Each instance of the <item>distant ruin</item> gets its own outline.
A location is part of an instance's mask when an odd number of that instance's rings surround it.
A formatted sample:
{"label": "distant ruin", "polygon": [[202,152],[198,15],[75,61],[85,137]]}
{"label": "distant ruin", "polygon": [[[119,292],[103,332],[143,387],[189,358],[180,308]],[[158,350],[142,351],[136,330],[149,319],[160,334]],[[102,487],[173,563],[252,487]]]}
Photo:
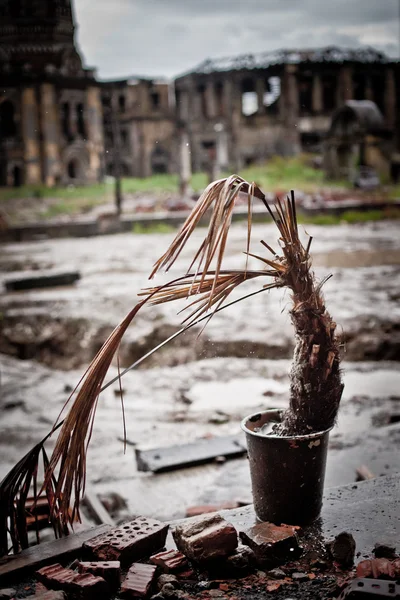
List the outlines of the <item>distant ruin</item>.
{"label": "distant ruin", "polygon": [[[98,81],[93,69],[84,68],[74,41],[74,18],[71,0],[46,0],[42,2],[6,0],[0,9],[0,186],[18,186],[24,184],[44,184],[48,186],[99,181],[107,174],[115,174],[117,162],[120,175],[144,177],[157,173],[177,173],[182,136],[189,141],[192,167],[194,171],[207,170],[213,162],[218,170],[239,168],[262,161],[275,154],[291,155],[303,150],[320,151],[333,114],[350,100],[374,101],[383,116],[385,129],[397,132],[400,82],[400,64],[371,48],[348,50],[332,47],[313,50],[286,50],[207,61],[171,82],[134,77],[115,81]],[[396,152],[399,136],[395,134],[390,152]]]}

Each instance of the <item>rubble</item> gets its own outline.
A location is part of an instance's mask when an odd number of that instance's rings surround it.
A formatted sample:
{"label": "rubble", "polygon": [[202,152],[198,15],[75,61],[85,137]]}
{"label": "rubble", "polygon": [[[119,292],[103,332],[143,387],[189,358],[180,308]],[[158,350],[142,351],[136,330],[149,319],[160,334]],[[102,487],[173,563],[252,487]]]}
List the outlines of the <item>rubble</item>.
{"label": "rubble", "polygon": [[103,578],[88,573],[82,574],[63,567],[58,563],[44,567],[36,573],[38,579],[48,587],[52,589],[65,591],[74,594],[79,594],[82,599],[92,600],[98,600],[109,597],[109,586]]}
{"label": "rubble", "polygon": [[177,590],[180,586],[180,585],[176,576],[175,575],[167,574],[164,574],[160,575],[157,581],[157,587],[160,591],[165,584],[170,584],[174,586]]}
{"label": "rubble", "polygon": [[17,592],[16,591],[15,589],[11,588],[3,588],[5,589],[0,589],[0,600],[9,600],[15,596]]}
{"label": "rubble", "polygon": [[331,554],[333,559],[343,567],[350,567],[354,564],[354,560],[356,545],[354,538],[351,533],[345,532],[341,532],[332,541],[327,544],[328,549]]}
{"label": "rubble", "polygon": [[240,544],[239,544],[234,553],[227,557],[226,561],[226,565],[228,569],[232,568],[234,570],[243,570],[247,569],[255,563],[255,556],[253,551],[250,547]]}
{"label": "rubble", "polygon": [[182,571],[188,568],[188,563],[185,555],[178,551],[174,550],[169,550],[164,552],[159,553],[150,557],[150,561],[154,564],[160,566],[165,572],[170,573],[168,572]]}
{"label": "rubble", "polygon": [[373,551],[375,558],[380,558],[395,559],[399,557],[396,553],[396,548],[393,546],[386,544],[380,543],[376,543],[374,547]]}
{"label": "rubble", "polygon": [[295,559],[300,553],[300,549],[297,542],[296,529],[292,526],[284,525],[278,526],[268,522],[262,522],[244,531],[240,531],[240,537],[243,543],[249,546],[254,552],[257,562],[261,564],[268,563],[272,563],[279,564],[286,560]]}
{"label": "rubble", "polygon": [[200,563],[228,556],[234,552],[238,545],[237,533],[234,527],[218,514],[212,514],[191,519],[188,523],[183,523],[177,526],[173,532],[173,537],[178,548],[190,559]]}
{"label": "rubble", "polygon": [[400,576],[400,558],[394,560],[390,560],[386,558],[377,558],[373,559],[362,560],[357,566],[356,571],[357,577],[366,578],[378,578],[385,577],[390,579],[399,578]]}
{"label": "rubble", "polygon": [[120,561],[110,561],[108,562],[80,562],[77,564],[79,573],[90,573],[101,577],[106,580],[109,585],[110,589],[118,589],[120,585]]}
{"label": "rubble", "polygon": [[121,596],[128,598],[133,598],[140,597],[144,598],[149,595],[153,581],[154,580],[157,567],[153,565],[134,563],[130,567],[125,579],[122,584],[121,589]]}
{"label": "rubble", "polygon": [[36,592],[34,596],[29,596],[28,599],[35,600],[66,600],[67,597],[64,592],[60,590],[56,591],[52,590],[47,590],[46,588],[46,591],[44,591]]}
{"label": "rubble", "polygon": [[164,547],[165,542],[168,529],[168,525],[157,520],[144,517],[138,517],[138,518],[119,527],[111,529],[109,532],[89,540],[82,545],[85,551],[101,560],[110,561],[118,560],[123,564],[128,564],[134,560],[141,559]]}

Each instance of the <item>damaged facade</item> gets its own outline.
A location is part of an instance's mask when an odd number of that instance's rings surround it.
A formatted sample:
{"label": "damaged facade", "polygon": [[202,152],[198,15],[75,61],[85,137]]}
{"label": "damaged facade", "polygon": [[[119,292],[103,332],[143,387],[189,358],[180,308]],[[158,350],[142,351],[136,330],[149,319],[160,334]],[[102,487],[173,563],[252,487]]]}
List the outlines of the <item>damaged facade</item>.
{"label": "damaged facade", "polygon": [[329,129],[333,113],[349,100],[370,100],[376,103],[389,127],[395,127],[397,105],[396,94],[397,63],[391,61],[383,54],[372,49],[345,50],[332,47],[316,50],[287,50],[257,55],[245,55],[230,59],[208,60],[175,81],[177,109],[177,117],[186,124],[190,137],[194,171],[204,169],[214,151],[221,169],[228,166],[237,170],[246,165],[263,160],[275,154],[288,155],[304,150],[320,149],[322,140]]}
{"label": "damaged facade", "polygon": [[100,89],[92,70],[83,68],[81,57],[74,44],[74,18],[70,2],[64,0],[26,1],[9,0],[1,3],[0,11],[0,185],[43,184],[48,186],[78,182],[91,182],[99,180],[103,175],[103,159],[104,155]]}
{"label": "damaged facade", "polygon": [[177,173],[180,143],[183,135],[190,145],[193,171],[235,169],[262,161],[275,154],[290,155],[303,150],[320,150],[334,114],[349,100],[374,101],[383,116],[385,129],[397,130],[399,75],[398,63],[373,49],[343,50],[335,47],[305,51],[287,50],[203,62],[200,66],[171,83],[143,78],[99,82],[93,70],[84,68],[74,41],[75,27],[71,0],[4,0],[0,7],[0,185],[42,184],[49,185],[92,182],[101,180],[105,174],[144,177],[157,173]]}

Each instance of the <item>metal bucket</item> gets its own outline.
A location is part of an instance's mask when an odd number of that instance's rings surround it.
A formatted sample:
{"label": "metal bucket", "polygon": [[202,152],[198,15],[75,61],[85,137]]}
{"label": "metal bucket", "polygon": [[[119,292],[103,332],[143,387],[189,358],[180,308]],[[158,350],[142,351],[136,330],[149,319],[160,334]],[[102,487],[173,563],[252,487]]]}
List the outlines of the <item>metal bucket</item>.
{"label": "metal bucket", "polygon": [[278,524],[283,523],[297,525],[309,523],[319,515],[321,510],[329,435],[329,430],[302,436],[287,436],[267,435],[259,432],[260,428],[267,424],[280,423],[283,410],[271,409],[247,417],[242,421],[241,426],[246,435],[251,476],[254,507],[257,518],[262,521],[268,521]]}

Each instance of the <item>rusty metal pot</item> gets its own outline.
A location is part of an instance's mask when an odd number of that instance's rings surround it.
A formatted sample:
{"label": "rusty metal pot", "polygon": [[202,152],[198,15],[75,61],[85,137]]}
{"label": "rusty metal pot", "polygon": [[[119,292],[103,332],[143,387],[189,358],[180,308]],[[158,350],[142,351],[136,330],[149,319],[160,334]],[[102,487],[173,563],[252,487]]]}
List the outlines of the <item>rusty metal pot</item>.
{"label": "rusty metal pot", "polygon": [[262,521],[268,521],[278,524],[283,523],[297,525],[309,523],[319,515],[321,510],[329,435],[329,430],[302,436],[279,436],[271,434],[260,433],[260,429],[265,425],[279,423],[283,414],[283,410],[271,409],[247,417],[242,421],[241,426],[246,435],[251,476],[254,507],[257,518]]}

